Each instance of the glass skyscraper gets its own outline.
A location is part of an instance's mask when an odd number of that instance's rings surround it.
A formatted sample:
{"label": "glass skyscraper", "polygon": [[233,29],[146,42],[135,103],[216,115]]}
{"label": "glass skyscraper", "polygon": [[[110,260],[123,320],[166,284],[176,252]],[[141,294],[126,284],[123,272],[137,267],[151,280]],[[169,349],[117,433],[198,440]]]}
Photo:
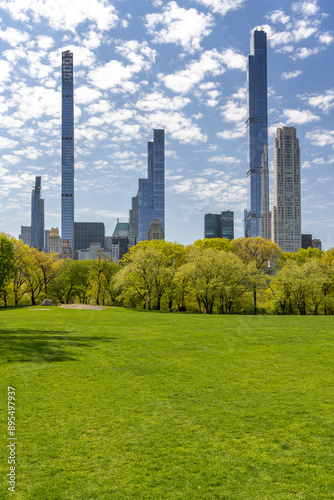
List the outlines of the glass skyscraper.
{"label": "glass skyscraper", "polygon": [[234,239],[234,211],[223,211],[219,214],[205,214],[204,219],[204,238],[225,238],[230,240]]}
{"label": "glass skyscraper", "polygon": [[41,177],[37,176],[35,179],[35,185],[32,191],[31,204],[31,246],[42,250],[44,247],[44,200],[40,197],[42,196],[41,187]]}
{"label": "glass skyscraper", "polygon": [[246,237],[254,237],[261,236],[266,239],[270,238],[269,188],[268,153],[268,124],[267,101],[267,44],[266,33],[263,31],[254,31],[251,39],[250,50],[250,54],[248,58],[248,115],[247,119],[248,155],[249,169],[247,173],[248,189],[246,228]]}
{"label": "glass skyscraper", "polygon": [[148,142],[148,177],[145,179],[139,179],[138,184],[138,192],[136,197],[132,198],[132,208],[130,211],[130,222],[136,235],[137,241],[147,240],[148,236],[148,232],[152,219],[158,219],[165,235],[165,169],[164,146],[164,130],[156,129],[154,132],[154,138],[153,142]]}
{"label": "glass skyscraper", "polygon": [[61,234],[63,240],[68,240],[71,253],[73,253],[73,243],[74,207],[74,111],[73,88],[73,52],[66,51],[62,53],[62,183]]}

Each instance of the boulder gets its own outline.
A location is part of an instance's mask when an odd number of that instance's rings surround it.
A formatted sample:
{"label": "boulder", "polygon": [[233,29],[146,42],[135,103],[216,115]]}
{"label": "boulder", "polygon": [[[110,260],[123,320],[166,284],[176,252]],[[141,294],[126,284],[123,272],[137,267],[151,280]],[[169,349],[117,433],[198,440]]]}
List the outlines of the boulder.
{"label": "boulder", "polygon": [[41,305],[44,306],[51,306],[53,305],[53,301],[50,299],[44,299],[44,300]]}

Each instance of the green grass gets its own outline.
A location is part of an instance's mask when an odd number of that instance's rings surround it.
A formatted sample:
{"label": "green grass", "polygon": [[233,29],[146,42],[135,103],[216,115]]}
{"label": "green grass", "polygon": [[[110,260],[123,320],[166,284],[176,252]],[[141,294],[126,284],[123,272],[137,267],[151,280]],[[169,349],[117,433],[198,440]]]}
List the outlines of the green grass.
{"label": "green grass", "polygon": [[[1,467],[0,498],[58,500],[122,499],[127,500],[191,499],[260,500],[317,500],[334,498],[333,454],[334,408],[334,317],[299,317],[201,316],[113,309],[100,311],[24,308],[0,310],[1,432]],[[16,389],[17,425],[17,494],[7,492],[6,406],[8,384]]]}

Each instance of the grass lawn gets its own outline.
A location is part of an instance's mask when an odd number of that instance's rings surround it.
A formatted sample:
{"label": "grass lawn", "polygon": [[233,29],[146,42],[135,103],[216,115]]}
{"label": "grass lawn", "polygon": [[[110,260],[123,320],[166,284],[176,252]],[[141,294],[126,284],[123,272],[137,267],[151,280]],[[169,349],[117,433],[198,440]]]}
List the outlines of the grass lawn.
{"label": "grass lawn", "polygon": [[[72,310],[56,308],[26,308],[0,310],[1,436],[1,468],[0,499],[69,500],[109,499],[114,500],[204,499],[247,500],[317,500],[334,498],[333,456],[334,452],[334,317],[292,317],[208,316],[146,312],[112,308],[101,311]],[[6,475],[9,471],[7,440],[7,386],[15,387],[17,439],[16,493],[7,492]]]}

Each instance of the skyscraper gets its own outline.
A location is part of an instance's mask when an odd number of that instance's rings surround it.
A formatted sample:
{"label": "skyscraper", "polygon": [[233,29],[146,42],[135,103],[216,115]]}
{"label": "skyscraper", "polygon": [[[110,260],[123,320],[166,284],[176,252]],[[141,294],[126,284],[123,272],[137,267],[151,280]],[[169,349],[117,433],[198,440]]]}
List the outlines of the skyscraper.
{"label": "skyscraper", "polygon": [[40,197],[42,196],[41,187],[41,177],[37,176],[35,179],[35,185],[32,190],[31,203],[31,246],[42,250],[44,247],[44,200]]}
{"label": "skyscraper", "polygon": [[267,105],[267,41],[265,32],[255,30],[251,38],[250,53],[248,60],[248,116],[246,124],[247,128],[248,144],[248,153],[249,169],[247,173],[248,187],[246,237],[254,237],[261,236],[266,239],[270,238],[269,188],[268,153],[268,128]]}
{"label": "skyscraper", "polygon": [[63,240],[68,240],[71,254],[73,252],[73,243],[74,205],[74,112],[73,89],[73,53],[69,51],[62,52],[62,188],[61,227],[61,235]]}
{"label": "skyscraper", "polygon": [[204,238],[225,238],[230,240],[234,239],[234,211],[223,211],[219,214],[205,214],[204,219]]}
{"label": "skyscraper", "polygon": [[300,167],[300,149],[295,127],[285,127],[277,129],[274,144],[274,205],[272,209],[272,241],[276,243],[283,251],[292,252],[296,252],[301,246],[301,190]]}
{"label": "skyscraper", "polygon": [[154,138],[153,142],[148,142],[148,178],[138,180],[138,191],[136,196],[132,198],[132,208],[130,211],[130,222],[136,235],[137,241],[147,240],[148,236],[148,232],[152,219],[159,219],[164,235],[165,233],[165,169],[164,146],[164,130],[158,129],[154,131]]}
{"label": "skyscraper", "polygon": [[91,243],[100,243],[102,249],[104,248],[105,238],[105,226],[103,222],[74,222],[74,244],[73,251],[76,252],[79,250],[88,249]]}

